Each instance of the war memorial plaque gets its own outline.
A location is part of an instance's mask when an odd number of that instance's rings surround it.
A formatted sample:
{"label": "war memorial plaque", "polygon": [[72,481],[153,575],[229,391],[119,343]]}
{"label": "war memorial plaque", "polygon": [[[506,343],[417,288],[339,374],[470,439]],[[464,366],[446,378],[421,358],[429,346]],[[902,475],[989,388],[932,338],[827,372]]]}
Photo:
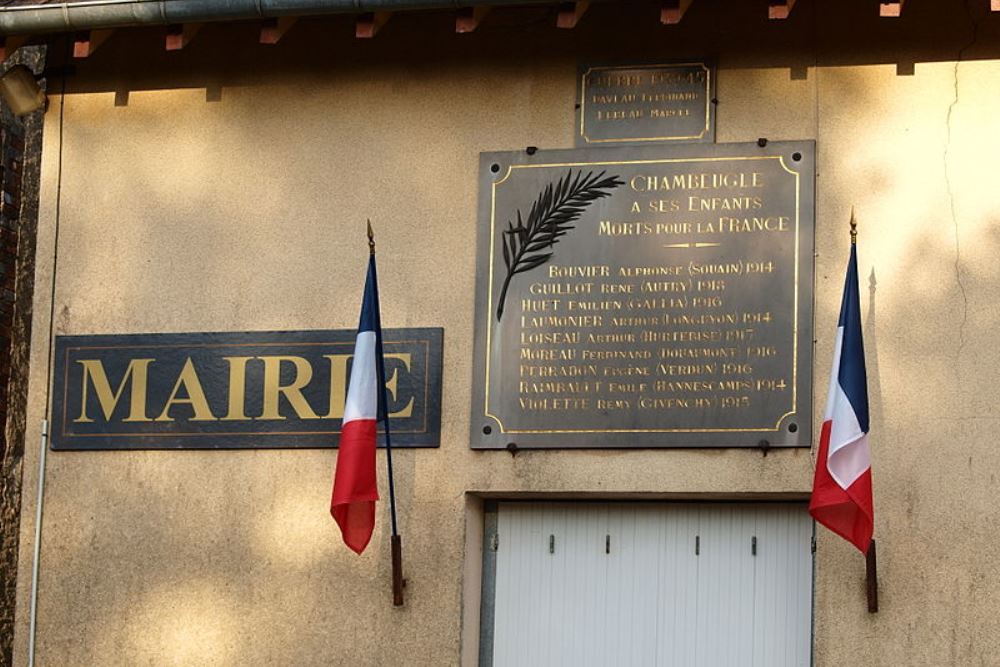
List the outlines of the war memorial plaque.
{"label": "war memorial plaque", "polygon": [[811,366],[815,167],[813,142],[777,142],[766,144],[690,144],[669,146],[491,153],[481,154],[476,322],[471,442],[473,448],[592,447],[706,447],[809,446],[811,435]]}
{"label": "war memorial plaque", "polygon": [[579,67],[578,78],[576,147],[670,142],[715,142],[714,106],[715,76],[714,68],[702,61],[664,64],[615,66],[605,65],[587,65]]}

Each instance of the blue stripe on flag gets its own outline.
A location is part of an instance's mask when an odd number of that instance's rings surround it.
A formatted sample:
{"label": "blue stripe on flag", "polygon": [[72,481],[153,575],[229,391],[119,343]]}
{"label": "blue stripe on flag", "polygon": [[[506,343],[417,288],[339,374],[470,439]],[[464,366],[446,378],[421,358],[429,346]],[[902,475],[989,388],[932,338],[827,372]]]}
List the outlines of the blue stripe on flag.
{"label": "blue stripe on flag", "polygon": [[856,250],[856,246],[852,245],[838,326],[844,327],[840,366],[838,372],[838,381],[853,409],[863,432],[869,432],[869,410],[864,350],[862,334]]}
{"label": "blue stripe on flag", "polygon": [[384,421],[386,415],[385,378],[383,344],[380,317],[380,312],[375,255],[370,255],[358,332],[374,331],[375,335],[375,352],[376,372],[379,390],[377,394],[378,403],[376,417],[377,421]]}
{"label": "blue stripe on flag", "polygon": [[358,330],[359,333],[366,331],[375,331],[377,334],[380,330],[379,313],[379,301],[378,296],[376,268],[374,254],[370,258],[366,280],[362,307]]}

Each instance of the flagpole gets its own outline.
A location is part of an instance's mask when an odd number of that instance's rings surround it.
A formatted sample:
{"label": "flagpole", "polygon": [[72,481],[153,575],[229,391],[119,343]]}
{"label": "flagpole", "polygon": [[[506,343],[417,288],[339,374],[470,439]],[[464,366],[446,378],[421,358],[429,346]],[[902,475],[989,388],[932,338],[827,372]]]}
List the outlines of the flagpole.
{"label": "flagpole", "polygon": [[869,613],[878,613],[878,588],[876,560],[876,541],[872,538],[866,556],[866,576],[867,584],[866,588]]}
{"label": "flagpole", "polygon": [[[872,538],[865,556],[866,562],[866,589],[868,609],[869,613],[878,613],[878,591],[876,542]],[[850,221],[852,250],[855,249],[857,241],[857,223],[853,206]]]}
{"label": "flagpole", "polygon": [[[376,365],[378,385],[380,390],[379,400],[384,427],[391,521],[391,549],[393,606],[403,606],[403,588],[401,539],[398,533],[392,460],[391,434],[390,430],[384,360],[381,322],[379,305],[377,313],[379,319],[376,334]],[[367,231],[370,254],[374,268],[375,252],[375,246],[373,230],[369,219],[367,225]]]}

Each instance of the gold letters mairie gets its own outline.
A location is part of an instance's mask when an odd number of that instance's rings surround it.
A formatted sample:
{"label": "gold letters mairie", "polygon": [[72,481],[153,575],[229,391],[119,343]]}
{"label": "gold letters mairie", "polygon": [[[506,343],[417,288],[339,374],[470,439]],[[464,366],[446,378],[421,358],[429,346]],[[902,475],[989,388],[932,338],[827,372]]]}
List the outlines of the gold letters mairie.
{"label": "gold letters mairie", "polygon": [[[291,355],[230,356],[222,358],[228,363],[228,382],[225,387],[226,395],[214,403],[226,406],[225,414],[219,415],[213,412],[197,366],[191,357],[187,357],[181,369],[171,380],[172,389],[163,405],[150,405],[148,398],[150,377],[155,377],[158,369],[155,358],[131,358],[117,386],[113,388],[101,359],[79,359],[75,361],[82,366],[82,385],[75,423],[92,423],[101,418],[106,422],[112,421],[116,409],[127,393],[128,414],[122,422],[174,422],[176,406],[187,406],[193,415],[187,421],[203,422],[222,421],[280,421],[290,418],[317,420],[338,420],[342,418],[347,386],[347,370],[352,354],[329,354],[322,357],[329,364],[330,378],[326,394],[330,399],[321,415],[308,401],[303,391],[313,382],[314,370],[310,361],[304,357]],[[246,399],[248,384],[247,366],[255,362],[263,365],[258,392],[263,398],[260,414],[248,414]],[[399,376],[400,370],[397,365],[385,383],[391,401],[398,400]],[[412,416],[415,397],[411,396],[404,407],[389,415],[393,418],[406,418]],[[412,353],[390,353],[385,358],[400,360],[406,373],[411,370]],[[90,390],[96,396],[101,414],[88,413]],[[282,384],[281,375],[284,368],[292,369],[291,381]]]}

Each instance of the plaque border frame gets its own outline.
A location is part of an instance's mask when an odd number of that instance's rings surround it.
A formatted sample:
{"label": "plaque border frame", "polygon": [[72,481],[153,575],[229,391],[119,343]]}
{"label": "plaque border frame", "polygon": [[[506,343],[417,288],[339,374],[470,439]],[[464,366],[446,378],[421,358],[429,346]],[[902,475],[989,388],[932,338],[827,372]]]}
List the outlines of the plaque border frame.
{"label": "plaque border frame", "polygon": [[[569,449],[588,448],[611,449],[670,448],[758,448],[764,435],[785,432],[785,438],[767,444],[776,448],[807,448],[812,446],[813,395],[812,369],[813,299],[815,276],[815,140],[772,142],[761,147],[757,142],[668,144],[643,146],[593,147],[539,151],[532,154],[522,151],[485,152],[480,154],[476,295],[470,443],[472,449],[503,449],[512,444],[527,449]],[[518,169],[674,163],[777,159],[781,167],[796,178],[795,207],[796,227],[794,281],[793,358],[792,407],[779,418],[773,427],[739,428],[511,429],[504,426],[502,418],[490,413],[490,355],[492,344],[493,283],[496,233],[496,186],[501,185]],[[705,437],[717,434],[753,434],[744,442],[711,442]],[[635,443],[592,444],[593,436],[634,437]],[[692,434],[692,442],[657,442],[654,437],[666,434]],[[800,171],[790,169],[783,157],[797,152],[802,155]],[[574,160],[571,155],[591,151],[608,156],[589,161]],[[782,424],[791,415],[796,415],[796,431],[790,431]],[[496,435],[484,431],[483,420],[491,420]],[[802,282],[807,279],[809,300],[803,304]],[[574,436],[582,436],[579,442],[551,442],[546,439],[565,440]],[[628,158],[614,159],[614,154],[627,154]],[[502,165],[496,172],[491,172],[491,165]],[[485,316],[485,334],[480,331]]]}
{"label": "plaque border frame", "polygon": [[[297,430],[223,431],[119,432],[67,433],[70,353],[79,350],[121,350],[233,348],[292,348],[341,347],[353,354],[356,335],[355,329],[283,330],[249,331],[97,334],[60,334],[54,338],[53,366],[49,380],[52,399],[49,416],[50,448],[55,451],[230,450],[283,449],[338,449],[343,422],[339,419],[328,427]],[[441,446],[444,329],[440,327],[404,327],[383,329],[386,345],[410,345],[423,347],[426,361],[426,372],[423,379],[424,405],[422,419],[423,431],[397,425],[392,427],[393,447],[401,449],[437,448]],[[381,424],[377,427],[377,447],[384,447],[384,433]]]}
{"label": "plaque border frame", "polygon": [[[658,142],[665,143],[715,143],[716,136],[715,127],[715,107],[717,76],[717,68],[713,60],[705,58],[672,61],[640,62],[631,63],[615,62],[606,64],[584,63],[578,65],[576,93],[577,116],[574,128],[574,148],[646,145]],[[707,72],[705,96],[705,123],[703,131],[696,135],[591,139],[586,135],[586,77],[595,70],[625,70],[682,67],[686,66],[700,66]]]}

